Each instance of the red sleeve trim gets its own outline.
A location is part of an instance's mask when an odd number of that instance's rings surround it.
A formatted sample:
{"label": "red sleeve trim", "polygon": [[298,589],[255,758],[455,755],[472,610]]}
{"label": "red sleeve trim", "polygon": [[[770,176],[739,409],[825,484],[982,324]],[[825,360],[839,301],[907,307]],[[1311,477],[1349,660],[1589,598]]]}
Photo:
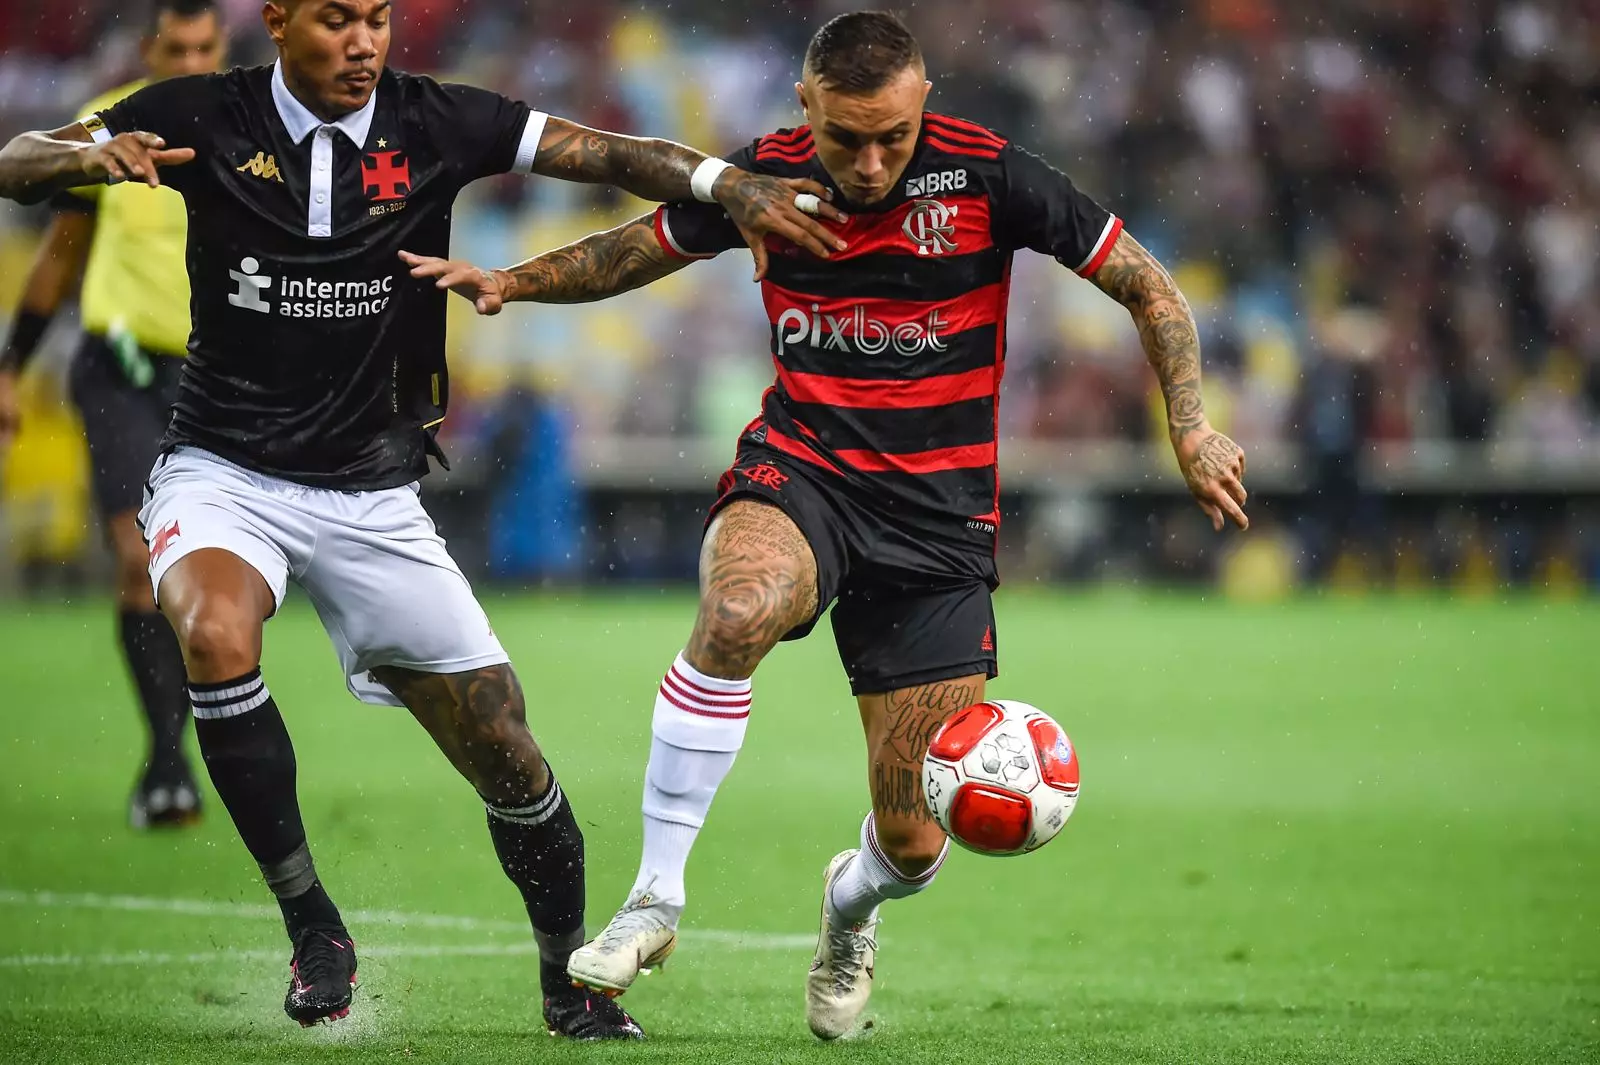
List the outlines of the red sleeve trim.
{"label": "red sleeve trim", "polygon": [[1085,260],[1075,272],[1084,277],[1090,277],[1104,264],[1123,229],[1123,224],[1121,219],[1113,215],[1109,219],[1100,238]]}
{"label": "red sleeve trim", "polygon": [[665,251],[674,258],[687,261],[714,258],[716,253],[697,254],[684,249],[673,236],[666,218],[667,205],[663,204],[656,209],[653,218],[653,227],[658,240]]}

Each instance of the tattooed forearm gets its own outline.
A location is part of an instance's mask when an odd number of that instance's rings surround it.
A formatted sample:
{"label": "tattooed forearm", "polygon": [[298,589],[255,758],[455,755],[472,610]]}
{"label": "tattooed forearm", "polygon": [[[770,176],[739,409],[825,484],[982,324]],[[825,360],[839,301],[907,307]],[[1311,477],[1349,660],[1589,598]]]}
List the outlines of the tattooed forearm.
{"label": "tattooed forearm", "polygon": [[632,137],[588,128],[554,117],[547,120],[533,164],[533,173],[578,182],[612,184],[644,199],[664,202],[691,198],[690,178],[706,156],[686,146],[660,139]]}
{"label": "tattooed forearm", "polygon": [[815,615],[818,602],[816,565],[810,546],[792,520],[774,505],[742,500],[729,506],[713,523],[702,550],[700,610],[684,657],[697,669],[712,676],[737,680],[751,676],[762,658],[790,630]]}
{"label": "tattooed forearm", "polygon": [[554,250],[502,271],[508,280],[502,286],[505,302],[518,301],[560,304],[600,300],[650,284],[688,265],[689,261],[669,256],[655,235],[650,215],[605,232],[597,233],[562,248]]}
{"label": "tattooed forearm", "polygon": [[1127,307],[1135,321],[1144,350],[1159,379],[1168,412],[1169,432],[1176,442],[1206,423],[1200,388],[1200,349],[1192,310],[1166,270],[1126,231],[1120,234],[1107,260],[1091,278],[1098,287]]}

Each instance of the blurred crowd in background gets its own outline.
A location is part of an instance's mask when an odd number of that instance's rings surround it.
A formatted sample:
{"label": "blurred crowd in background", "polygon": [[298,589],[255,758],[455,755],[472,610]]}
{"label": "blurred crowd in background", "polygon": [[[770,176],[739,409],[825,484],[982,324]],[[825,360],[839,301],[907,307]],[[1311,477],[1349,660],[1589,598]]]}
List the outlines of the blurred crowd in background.
{"label": "blurred crowd in background", "polygon": [[[926,49],[934,108],[981,122],[1044,154],[1112,210],[1172,269],[1202,324],[1206,398],[1213,420],[1248,449],[1294,448],[1308,470],[1345,468],[1370,445],[1448,442],[1514,449],[1528,463],[1592,462],[1600,443],[1600,0],[1191,0],[928,0],[900,5]],[[793,88],[805,43],[836,1],[397,0],[394,66],[480,83],[589,124],[665,136],[720,152],[800,120]],[[516,309],[487,321],[457,306],[450,336],[457,395],[448,430],[466,451],[503,447],[506,411],[544,419],[544,455],[619,436],[722,438],[729,447],[771,376],[763,312],[742,253],[701,264],[616,304]],[[1001,428],[1012,440],[1161,442],[1160,400],[1124,311],[1049,260],[1024,253],[1017,262]],[[63,123],[78,102],[136,72],[138,29],[115,0],[0,0],[0,134]],[[456,253],[487,265],[503,265],[644,210],[607,190],[507,177],[476,187],[457,214]],[[0,212],[0,315],[10,309],[42,215]],[[270,60],[257,0],[225,0],[238,64]],[[1581,570],[1600,563],[1575,504],[1560,503],[1551,534]]]}

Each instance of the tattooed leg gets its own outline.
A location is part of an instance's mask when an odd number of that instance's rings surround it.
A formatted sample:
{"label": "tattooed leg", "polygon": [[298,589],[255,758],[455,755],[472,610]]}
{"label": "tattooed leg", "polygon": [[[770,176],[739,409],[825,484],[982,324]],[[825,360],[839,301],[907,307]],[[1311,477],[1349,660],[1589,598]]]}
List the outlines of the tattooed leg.
{"label": "tattooed leg", "polygon": [[858,703],[867,740],[869,783],[879,843],[901,873],[914,877],[929,869],[940,855],[946,839],[925,805],[921,779],[923,758],[933,735],[953,712],[983,699],[986,676],[977,674],[884,693],[859,696]]}
{"label": "tattooed leg", "polygon": [[700,562],[701,595],[698,615],[684,658],[697,670],[715,678],[742,679],[750,677],[761,660],[787,632],[814,616],[818,606],[817,566],[810,546],[796,524],[776,506],[753,500],[741,500],[730,505],[716,518],[706,536]]}
{"label": "tattooed leg", "polygon": [[400,698],[459,772],[491,803],[522,807],[547,789],[548,775],[543,756],[526,724],[524,694],[511,665],[502,664],[457,674],[429,674],[387,665],[373,669],[376,678]]}
{"label": "tattooed leg", "polygon": [[426,674],[393,666],[374,669],[375,676],[402,700],[464,777],[471,782],[485,802],[490,837],[505,874],[522,896],[540,952],[540,984],[546,997],[570,992],[566,969],[572,953],[584,942],[585,870],[584,838],[571,808],[526,725],[523,691],[509,663],[456,674]]}

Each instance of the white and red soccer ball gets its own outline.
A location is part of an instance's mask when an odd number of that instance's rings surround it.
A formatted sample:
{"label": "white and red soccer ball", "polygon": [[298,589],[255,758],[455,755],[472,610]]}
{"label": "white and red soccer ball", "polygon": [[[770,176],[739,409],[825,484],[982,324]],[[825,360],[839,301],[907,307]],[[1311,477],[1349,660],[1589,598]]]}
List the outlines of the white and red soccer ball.
{"label": "white and red soccer ball", "polygon": [[923,783],[928,807],[943,830],[961,846],[986,855],[1021,855],[1043,846],[1058,833],[1074,809],[1079,792],[1079,764],[1068,736],[1052,718],[1029,704],[1008,700],[992,700],[967,706],[948,719],[931,741],[924,763]]}

